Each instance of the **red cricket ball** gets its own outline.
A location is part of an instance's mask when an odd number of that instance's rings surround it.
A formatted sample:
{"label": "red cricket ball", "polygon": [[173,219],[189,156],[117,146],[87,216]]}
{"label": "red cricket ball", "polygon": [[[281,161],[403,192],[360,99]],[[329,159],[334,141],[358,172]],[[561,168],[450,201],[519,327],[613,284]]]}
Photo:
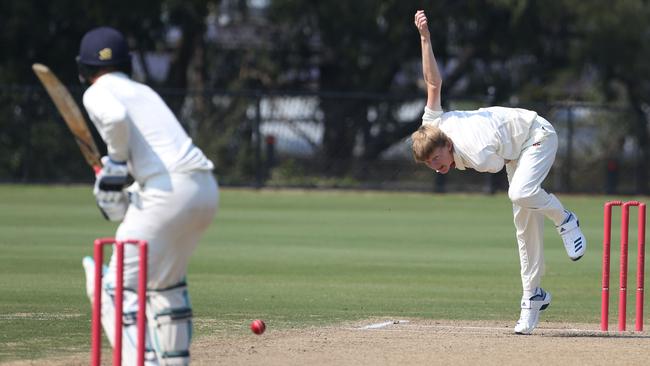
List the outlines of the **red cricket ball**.
{"label": "red cricket ball", "polygon": [[265,332],[266,326],[264,322],[264,321],[257,319],[258,320],[254,320],[251,324],[250,327],[253,333],[260,335]]}

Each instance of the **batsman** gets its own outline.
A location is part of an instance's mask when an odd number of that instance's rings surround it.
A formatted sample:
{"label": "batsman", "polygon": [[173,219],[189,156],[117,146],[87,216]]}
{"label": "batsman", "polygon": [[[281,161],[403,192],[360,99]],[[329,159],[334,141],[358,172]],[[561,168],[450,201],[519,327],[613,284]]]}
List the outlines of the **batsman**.
{"label": "batsman", "polygon": [[553,165],[558,145],[557,135],[552,125],[534,111],[516,108],[490,107],[467,111],[443,111],[441,107],[441,93],[442,79],[433,54],[426,15],[421,9],[415,13],[415,23],[420,35],[424,79],[428,96],[421,127],[411,135],[414,159],[441,174],[445,174],[454,168],[461,170],[470,168],[480,172],[498,173],[505,165],[509,184],[508,195],[512,203],[521,270],[521,278],[523,290],[520,317],[513,329],[517,334],[530,334],[538,324],[540,312],[550,306],[551,294],[541,288],[541,279],[544,272],[543,234],[545,217],[552,221],[561,237],[568,256],[575,262],[585,254],[586,240],[580,229],[578,218],[573,212],[566,210],[556,196],[545,191],[541,185]]}
{"label": "batsman", "polygon": [[[190,346],[192,330],[192,309],[189,299],[186,277],[189,258],[217,211],[219,197],[217,183],[212,173],[213,164],[192,141],[161,97],[149,87],[131,79],[131,57],[126,40],[119,31],[108,27],[100,27],[87,32],[82,39],[77,60],[80,80],[88,86],[83,96],[83,105],[106,145],[108,155],[101,158],[103,167],[97,174],[93,192],[99,208],[106,219],[120,223],[114,238],[118,240],[137,239],[149,242],[147,296],[147,343],[145,361],[147,365],[188,365],[190,358]],[[93,284],[94,264],[90,257],[84,258],[83,264],[86,274],[86,291],[91,300],[94,291],[102,291],[102,325],[109,340],[113,345],[115,332],[123,332],[123,363],[129,366],[136,363],[136,328],[138,261],[138,252],[134,246],[126,246],[124,265],[124,314],[115,314],[114,295],[116,262],[113,256],[103,277],[103,288],[95,289]],[[124,316],[124,329],[114,329],[114,316]]]}

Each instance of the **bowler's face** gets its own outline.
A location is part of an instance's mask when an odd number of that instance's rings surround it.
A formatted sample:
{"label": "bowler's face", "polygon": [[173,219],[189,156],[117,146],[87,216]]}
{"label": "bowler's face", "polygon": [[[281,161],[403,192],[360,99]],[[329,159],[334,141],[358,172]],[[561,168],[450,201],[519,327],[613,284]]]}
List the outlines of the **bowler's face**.
{"label": "bowler's face", "polygon": [[448,145],[435,149],[429,159],[425,163],[429,168],[441,174],[445,174],[449,172],[449,170],[455,167],[455,164],[452,151],[452,144],[446,144]]}

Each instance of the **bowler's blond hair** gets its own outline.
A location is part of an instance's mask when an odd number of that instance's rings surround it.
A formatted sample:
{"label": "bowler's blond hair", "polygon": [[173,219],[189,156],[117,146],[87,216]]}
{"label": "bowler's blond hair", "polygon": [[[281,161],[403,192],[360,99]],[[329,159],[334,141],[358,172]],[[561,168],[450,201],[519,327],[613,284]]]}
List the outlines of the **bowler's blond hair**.
{"label": "bowler's blond hair", "polygon": [[424,162],[431,158],[431,156],[435,149],[446,146],[452,142],[445,133],[438,128],[430,125],[423,125],[411,135],[413,156],[416,162]]}

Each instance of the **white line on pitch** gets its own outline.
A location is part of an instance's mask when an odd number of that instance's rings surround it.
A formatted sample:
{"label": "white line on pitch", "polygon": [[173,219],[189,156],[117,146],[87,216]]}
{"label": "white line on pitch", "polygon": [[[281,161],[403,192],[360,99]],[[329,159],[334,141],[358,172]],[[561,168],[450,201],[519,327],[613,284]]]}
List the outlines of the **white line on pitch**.
{"label": "white line on pitch", "polygon": [[[421,331],[425,331],[426,328],[432,329],[447,329],[453,331],[473,330],[474,331],[512,331],[512,328],[504,327],[473,326],[449,325],[414,325]],[[400,320],[396,321],[389,321],[367,325],[359,328],[351,328],[358,330],[365,330],[386,328],[391,325],[404,324],[410,323],[406,320]],[[592,332],[597,333],[597,331],[592,329],[548,328],[541,327],[537,329],[537,333],[550,332]],[[397,328],[389,330],[393,331],[413,331],[418,329],[400,328]]]}
{"label": "white line on pitch", "polygon": [[[510,330],[513,328],[503,327],[493,327],[471,326],[463,326],[441,325],[421,325],[418,327],[427,328],[450,329],[456,329],[479,330],[500,330],[505,331]],[[550,331],[553,332],[579,332],[594,331],[596,330],[582,329],[556,328],[549,328],[537,327],[538,332]]]}
{"label": "white line on pitch", "polygon": [[386,327],[390,325],[397,324],[404,324],[410,322],[406,320],[392,320],[394,321],[389,321],[378,323],[367,325],[360,328],[358,329],[378,329]]}

